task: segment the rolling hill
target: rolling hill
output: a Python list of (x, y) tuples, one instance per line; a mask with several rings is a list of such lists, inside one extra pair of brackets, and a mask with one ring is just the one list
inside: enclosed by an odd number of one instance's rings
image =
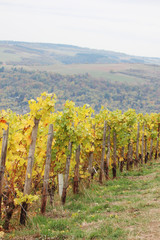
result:
[(124, 111), (130, 108), (135, 108), (137, 112), (160, 112), (160, 58), (151, 58), (131, 56), (121, 53), (117, 53), (109, 51), (90, 49), (67, 45), (40, 43), (33, 43), (6, 41), (0, 41), (0, 109), (5, 109), (10, 108), (17, 112), (26, 112), (28, 109), (27, 101), (32, 98), (36, 98), (42, 91), (55, 92), (58, 98), (56, 109), (61, 109), (64, 102), (67, 99), (75, 101), (77, 105), (82, 105), (86, 103), (90, 104), (97, 112), (102, 105), (111, 110), (120, 109)]
[(77, 47), (77, 46), (58, 44), (42, 43), (28, 43), (24, 42), (4, 41), (0, 41), (0, 61), (8, 65), (12, 65), (16, 64), (23, 65), (33, 65), (31, 64), (40, 65), (51, 65), (56, 63), (67, 64), (93, 64), (100, 63), (98, 64), (107, 63), (133, 63), (154, 64), (160, 64), (160, 58), (151, 58), (132, 56), (123, 53), (119, 53), (110, 51), (98, 50), (86, 48)]

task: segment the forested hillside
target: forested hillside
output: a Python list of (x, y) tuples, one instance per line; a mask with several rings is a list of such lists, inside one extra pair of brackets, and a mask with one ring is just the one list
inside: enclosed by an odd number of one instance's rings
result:
[[(26, 70), (22, 68), (16, 68), (8, 69), (4, 67), (0, 67), (0, 109), (5, 109), (10, 108), (15, 111), (20, 112), (24, 112), (28, 111), (28, 100), (37, 96), (43, 91), (54, 92), (57, 96), (58, 100), (57, 101), (56, 109), (61, 109), (62, 105), (65, 101), (67, 99), (73, 100), (79, 107), (86, 103), (91, 105), (97, 112), (100, 109), (102, 104), (110, 110), (114, 110), (118, 108), (124, 111), (130, 108), (134, 108), (138, 112), (160, 112), (160, 80), (158, 74), (152, 77), (143, 73), (142, 71), (135, 71), (131, 69), (127, 71), (119, 72), (111, 72), (104, 78), (96, 78), (92, 75), (87, 73), (81, 74), (64, 75), (45, 71), (37, 71)], [(159, 66), (156, 70), (160, 70)], [(132, 78), (132, 82), (128, 80)]]
[(73, 100), (77, 106), (81, 106), (86, 103), (90, 105), (97, 111), (101, 108), (101, 104), (111, 110), (120, 109), (124, 111), (130, 108), (134, 108), (138, 112), (160, 112), (160, 58), (149, 58), (130, 56), (122, 53), (84, 48), (68, 45), (40, 43), (29, 43), (8, 41), (0, 41), (0, 109), (5, 109), (10, 108), (14, 111), (21, 113), (25, 113), (28, 109), (27, 101), (32, 98), (36, 98), (41, 92), (46, 91), (56, 93), (58, 100), (56, 104), (56, 109), (61, 109), (62, 103), (67, 99)]

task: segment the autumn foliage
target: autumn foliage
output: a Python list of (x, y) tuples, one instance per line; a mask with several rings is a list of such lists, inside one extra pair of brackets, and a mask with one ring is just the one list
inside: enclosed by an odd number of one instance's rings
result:
[[(76, 107), (74, 102), (67, 100), (63, 107), (63, 111), (57, 112), (54, 109), (56, 98), (54, 94), (43, 93), (37, 100), (29, 100), (30, 112), (24, 115), (15, 114), (10, 110), (6, 111), (2, 110), (0, 113), (0, 148), (1, 154), (0, 175), (0, 181), (3, 177), (2, 185), (1, 198), (2, 206), (0, 215), (4, 220), (4, 228), (8, 229), (10, 219), (15, 209), (24, 207), (27, 215), (27, 205), (40, 198), (44, 189), (43, 181), (47, 156), (47, 144), (49, 132), (49, 127), (52, 123), (53, 129), (53, 138), (51, 144), (51, 161), (48, 161), (49, 165), (49, 173), (46, 186), (49, 189), (45, 190), (49, 196), (49, 190), (58, 188), (58, 173), (64, 173), (64, 185), (62, 197), (62, 203), (64, 204), (66, 200), (68, 186), (73, 185), (73, 189), (74, 193), (78, 193), (80, 180), (91, 181), (98, 170), (100, 175), (98, 178), (101, 184), (109, 178), (108, 171), (112, 172), (115, 178), (117, 170), (123, 171), (124, 167), (129, 170), (150, 160), (154, 157), (157, 158), (159, 153), (160, 114), (136, 114), (135, 110), (131, 109), (123, 113), (119, 110), (112, 112), (102, 107), (99, 113), (95, 114), (93, 109), (87, 104), (82, 107)], [(2, 166), (3, 144), (4, 133), (9, 129), (5, 163), (5, 167)], [(34, 140), (33, 134), (33, 130), (37, 121), (38, 122), (36, 136)], [(35, 146), (31, 148), (35, 140)], [(43, 207), (43, 214), (45, 211), (45, 207)], [(29, 160), (31, 165), (28, 168)]]

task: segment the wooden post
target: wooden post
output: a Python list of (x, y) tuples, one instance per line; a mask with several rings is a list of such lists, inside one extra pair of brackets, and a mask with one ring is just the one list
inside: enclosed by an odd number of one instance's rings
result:
[(113, 136), (113, 160), (112, 169), (113, 175), (113, 179), (116, 178), (116, 132), (114, 129)]
[(1, 210), (2, 212), (1, 208), (2, 200), (3, 182), (5, 169), (6, 158), (7, 152), (8, 139), (9, 129), (9, 123), (8, 126), (7, 130), (3, 130), (2, 148), (1, 153), (0, 169), (0, 219), (1, 217)]
[(131, 142), (130, 147), (130, 165), (132, 169), (133, 166), (133, 142)]
[(109, 168), (110, 154), (110, 133), (111, 129), (109, 125), (108, 124), (108, 129), (107, 130), (108, 134), (107, 139), (107, 152), (106, 161), (106, 165), (105, 174), (106, 180), (109, 180)]
[(79, 190), (79, 171), (80, 157), (80, 144), (76, 150), (76, 162), (74, 176), (73, 191), (74, 194), (78, 194)]
[(59, 196), (62, 197), (63, 189), (64, 182), (63, 181), (63, 174), (61, 173), (62, 174), (58, 174), (58, 178), (59, 188)]
[(131, 142), (129, 138), (128, 148), (127, 157), (127, 161), (126, 170), (129, 171), (130, 169), (131, 153)]
[(147, 136), (145, 136), (145, 163), (147, 163), (148, 159), (147, 145)]
[[(91, 151), (90, 153), (89, 151), (89, 155), (88, 168), (88, 172), (90, 173), (91, 177), (90, 179), (93, 179), (93, 174), (94, 176), (93, 171), (93, 151)], [(94, 135), (95, 133), (95, 125), (93, 125)], [(91, 144), (92, 147), (94, 147), (94, 140)]]
[(89, 156), (88, 167), (88, 172), (90, 173), (91, 177), (92, 180), (93, 178), (93, 165), (92, 167), (93, 163), (93, 151), (91, 152), (89, 152)]
[(121, 149), (121, 156), (123, 159), (123, 161), (120, 161), (120, 172), (123, 172), (124, 160), (124, 145)]
[(160, 127), (160, 123), (158, 123), (158, 128), (157, 139), (156, 148), (155, 159), (157, 159), (159, 155), (159, 141)]
[(63, 191), (61, 200), (63, 205), (65, 204), (66, 200), (67, 191), (68, 185), (69, 172), (70, 168), (70, 163), (72, 151), (72, 142), (69, 142), (68, 151), (69, 149), (69, 155), (67, 156), (66, 163), (66, 167), (64, 181)]
[(143, 130), (142, 135), (142, 140), (141, 153), (141, 164), (143, 164), (144, 154), (144, 132), (145, 126), (144, 128), (144, 124), (143, 122), (142, 132)]
[[(24, 191), (24, 196), (28, 194), (30, 194), (31, 186), (32, 168), (33, 170), (34, 156), (36, 143), (37, 135), (38, 130), (39, 120), (35, 118), (34, 121), (34, 126), (32, 130), (32, 134), (31, 137), (32, 141), (30, 145), (28, 159), (26, 174), (25, 180)], [(20, 223), (24, 225), (25, 225), (26, 219), (26, 215), (28, 204), (25, 202), (23, 202), (22, 205), (20, 219)]]
[(139, 144), (140, 130), (140, 125), (138, 121), (137, 132), (137, 136), (136, 149), (136, 156), (135, 165), (137, 168), (137, 166), (139, 162)]
[(45, 169), (44, 176), (43, 187), (42, 198), (41, 209), (41, 213), (44, 214), (46, 210), (47, 196), (48, 191), (49, 175), (50, 171), (51, 155), (51, 150), (53, 138), (53, 124), (50, 124), (49, 127), (48, 137), (47, 146), (46, 158)]
[(152, 156), (153, 144), (153, 137), (151, 135), (150, 146), (149, 158), (150, 162), (152, 160)]
[(104, 121), (104, 126), (103, 135), (102, 148), (101, 163), (100, 170), (99, 181), (102, 185), (104, 177), (105, 176), (104, 171), (104, 160), (105, 154), (106, 140), (106, 135), (107, 123), (108, 122)]

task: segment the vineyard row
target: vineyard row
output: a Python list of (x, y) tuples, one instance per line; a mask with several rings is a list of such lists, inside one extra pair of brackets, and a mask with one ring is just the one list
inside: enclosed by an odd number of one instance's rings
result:
[(44, 93), (36, 100), (29, 100), (30, 113), (23, 115), (18, 115), (9, 110), (7, 111), (2, 110), (0, 114), (0, 148), (1, 152), (0, 173), (0, 217), (4, 219), (3, 229), (8, 229), (10, 220), (15, 209), (20, 208), (20, 223), (25, 224), (26, 220), (28, 205), (41, 196), (42, 201), (41, 208), (41, 213), (44, 214), (46, 209), (47, 197), (49, 194), (52, 201), (54, 193), (58, 186), (58, 174), (64, 174), (64, 179), (61, 200), (64, 205), (67, 195), (67, 190), (72, 184), (74, 194), (78, 194), (80, 180), (91, 182), (93, 177), (97, 178), (101, 184), (112, 176), (116, 178), (118, 168), (121, 172), (125, 169), (128, 171), (145, 163), (153, 158), (158, 159), (159, 153), (160, 114), (136, 114), (135, 110), (131, 109), (123, 113), (119, 110), (112, 112), (102, 108), (100, 112), (96, 114), (90, 106), (76, 107), (72, 101), (68, 101), (64, 104), (63, 111), (59, 112), (54, 111), (56, 95)]

